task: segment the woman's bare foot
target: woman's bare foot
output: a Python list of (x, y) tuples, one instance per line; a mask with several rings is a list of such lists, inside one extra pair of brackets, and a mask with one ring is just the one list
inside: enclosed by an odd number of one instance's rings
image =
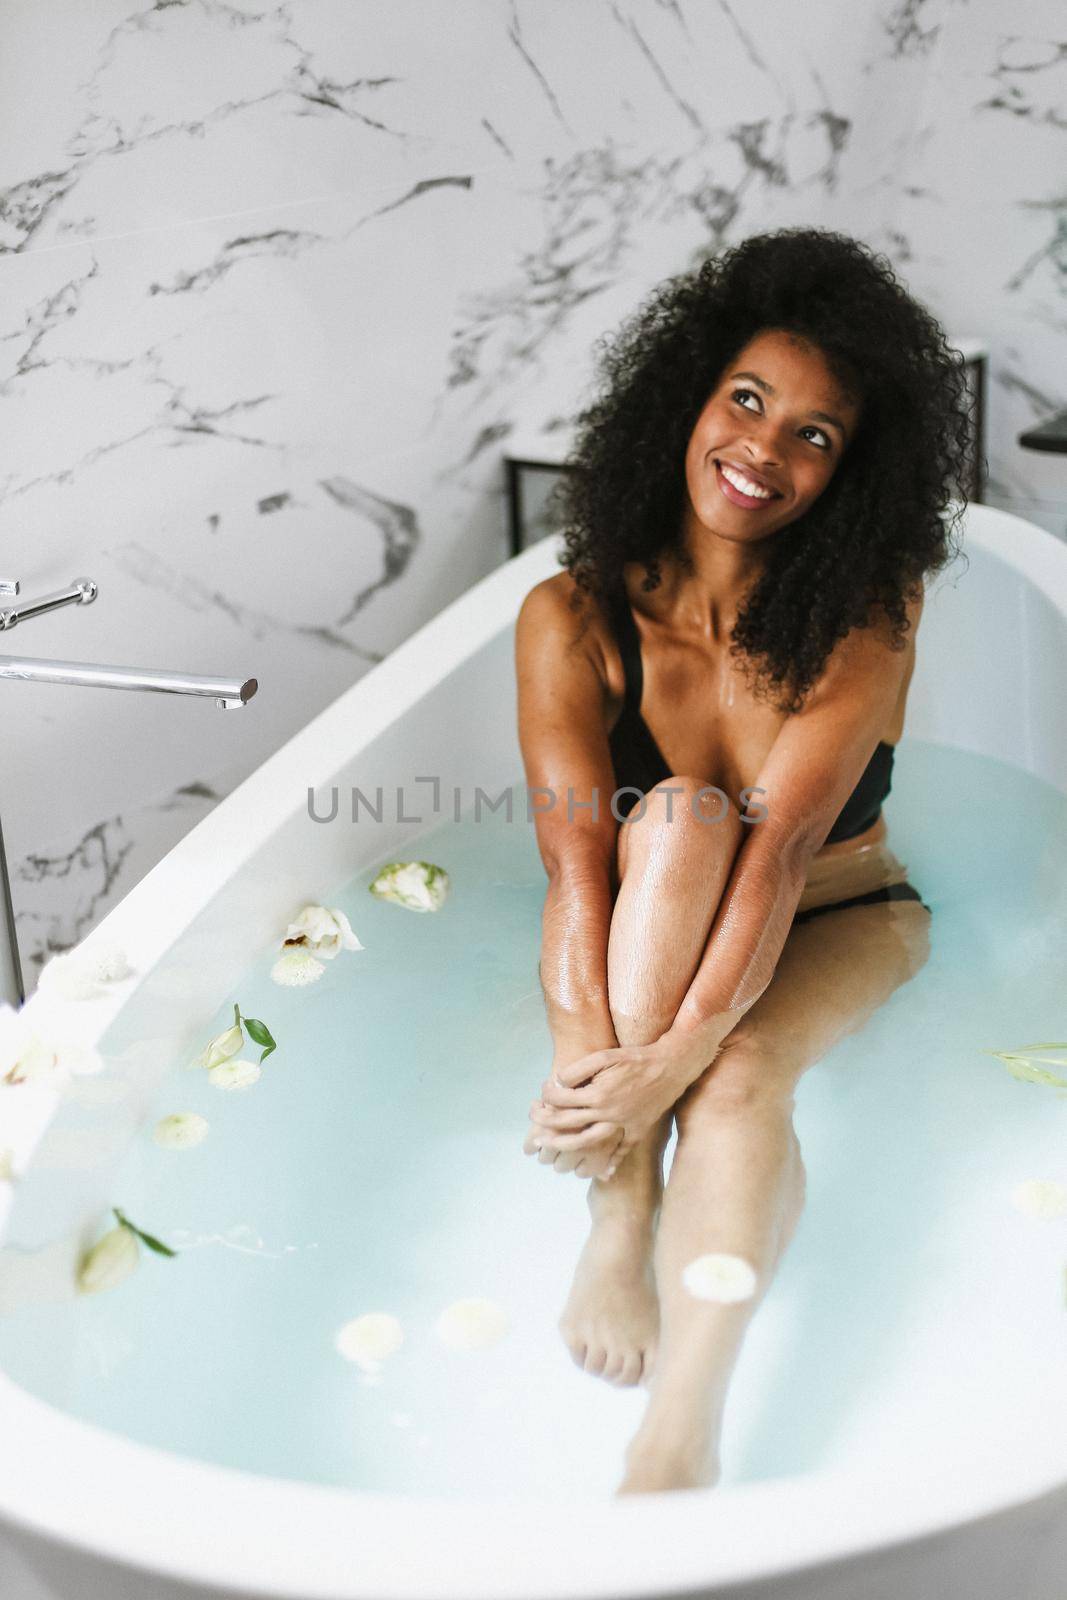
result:
[(679, 1438), (667, 1444), (640, 1444), (636, 1438), (626, 1453), (626, 1470), (615, 1495), (713, 1487), (719, 1480), (721, 1468), (717, 1453), (707, 1445), (692, 1439)]
[(608, 1197), (603, 1188), (590, 1205), (594, 1215), (592, 1230), (577, 1264), (571, 1291), (558, 1326), (575, 1362), (586, 1371), (623, 1387), (647, 1381), (651, 1371), (659, 1329), (659, 1307), (652, 1262), (656, 1208), (653, 1198), (638, 1204), (632, 1195)]

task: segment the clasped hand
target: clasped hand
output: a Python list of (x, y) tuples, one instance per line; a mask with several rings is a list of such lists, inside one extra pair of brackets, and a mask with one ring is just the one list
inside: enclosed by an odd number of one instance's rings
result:
[[(583, 1169), (579, 1176), (607, 1176), (673, 1105), (707, 1064), (707, 1047), (694, 1036), (675, 1035), (669, 1031), (653, 1044), (622, 1046), (597, 1050), (575, 1061), (557, 1066), (542, 1087), (542, 1099), (530, 1105), (531, 1128), (523, 1150), (564, 1171)], [(566, 1164), (557, 1156), (565, 1151)]]

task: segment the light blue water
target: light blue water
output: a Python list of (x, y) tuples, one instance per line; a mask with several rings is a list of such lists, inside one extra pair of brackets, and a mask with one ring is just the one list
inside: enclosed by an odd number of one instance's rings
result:
[[(272, 984), (266, 957), (248, 970), (227, 1004), (203, 1023), (203, 1042), (232, 1020), (232, 1001), (267, 1023), (280, 1043), (253, 1089), (228, 1095), (176, 1063), (115, 1175), (112, 1198), (137, 1224), (182, 1249), (174, 1261), (144, 1253), (136, 1275), (109, 1293), (20, 1309), (0, 1323), (0, 1366), (23, 1387), (80, 1417), (152, 1445), (250, 1471), (366, 1489), (440, 1495), (606, 1497), (617, 1483), (622, 1452), (643, 1411), (644, 1391), (616, 1389), (577, 1370), (555, 1331), (587, 1222), (584, 1182), (542, 1167), (522, 1153), (528, 1110), (551, 1060), (536, 970), (545, 882), (531, 825), (498, 817), (437, 827), (403, 852), (447, 867), (453, 890), (441, 913), (419, 916), (368, 895), (369, 869), (326, 898), (346, 911), (365, 950), (339, 955), (316, 986), (293, 991)], [(1024, 1177), (1067, 1178), (1067, 1098), (1013, 1079), (982, 1050), (1067, 1037), (1067, 800), (1045, 785), (993, 761), (908, 741), (898, 754), (888, 840), (933, 911), (931, 957), (921, 973), (802, 1079), (796, 1118), (808, 1172), (807, 1209), (741, 1357), (727, 1415), (724, 1485), (861, 1460), (906, 1458), (970, 1411), (986, 1435), (999, 1416), (1033, 1404), (1034, 1366), (1063, 1360), (1067, 1222), (1038, 1223), (1015, 1212), (1007, 1197)], [(511, 1316), (511, 1333), (491, 1351), (459, 1354), (440, 1343), (433, 1323), (448, 1303), (474, 1295), (497, 1299)], [(367, 1311), (391, 1311), (405, 1328), (404, 1346), (370, 1379), (334, 1351), (336, 1329)], [(162, 1151), (150, 1138), (157, 1118), (197, 1110), (212, 1124), (206, 1143), (185, 1152)], [(11, 1251), (44, 1247), (31, 1174), (15, 1207)], [(65, 1109), (58, 1129), (92, 1126), (92, 1111)]]

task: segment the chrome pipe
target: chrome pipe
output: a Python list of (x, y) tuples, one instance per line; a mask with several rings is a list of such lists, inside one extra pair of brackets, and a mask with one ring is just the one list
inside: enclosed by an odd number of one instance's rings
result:
[[(7, 629), (28, 618), (53, 610), (70, 603), (91, 603), (96, 597), (98, 589), (94, 580), (87, 578), (76, 578), (66, 589), (31, 600), (27, 600), (15, 607), (0, 611), (0, 629)], [(14, 593), (18, 594), (18, 580), (14, 580)], [(7, 592), (0, 583), (0, 592)]]
[(254, 696), (258, 687), (255, 677), (244, 680), (129, 667), (6, 656), (0, 656), (0, 678), (28, 681), (182, 694), (215, 698), (221, 710), (240, 708)]
[(4, 1001), (17, 1009), (25, 1000), (25, 991), (19, 955), (18, 944), (6, 856), (3, 844), (2, 830), (0, 830), (0, 1000)]
[(0, 578), (0, 595), (6, 595), (17, 596), (20, 591), (20, 581), (16, 579), (13, 580)]

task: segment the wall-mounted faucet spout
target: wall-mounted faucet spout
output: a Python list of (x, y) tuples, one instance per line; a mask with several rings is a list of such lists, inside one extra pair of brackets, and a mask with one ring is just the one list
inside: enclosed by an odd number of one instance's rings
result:
[[(258, 686), (256, 678), (236, 679), (143, 668), (48, 660), (28, 657), (0, 656), (0, 679), (7, 679), (212, 697), (217, 707), (224, 710), (240, 709), (256, 694)], [(3, 835), (0, 830), (0, 1000), (19, 1006), (25, 998)], [(66, 589), (0, 610), (0, 631), (19, 622), (69, 603), (90, 603), (97, 597), (98, 587), (92, 579), (79, 578)], [(19, 579), (0, 579), (0, 596), (18, 597)]]
[[(77, 578), (65, 589), (36, 599), (23, 601), (19, 605), (0, 611), (0, 629), (6, 629), (27, 618), (47, 612), (70, 603), (91, 603), (96, 597), (98, 590), (95, 582), (88, 578)], [(20, 588), (18, 579), (0, 583), (0, 594), (18, 594)]]
[(173, 693), (215, 698), (226, 709), (242, 706), (256, 694), (258, 686), (255, 677), (244, 680), (133, 667), (113, 666), (0, 655), (0, 679), (20, 679), (26, 681)]

